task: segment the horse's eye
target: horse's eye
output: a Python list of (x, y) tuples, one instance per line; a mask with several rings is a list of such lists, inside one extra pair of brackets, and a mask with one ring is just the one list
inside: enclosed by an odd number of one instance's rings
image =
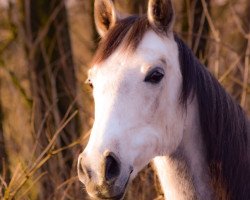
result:
[(146, 82), (153, 83), (151, 84), (156, 84), (160, 82), (164, 76), (164, 72), (162, 68), (157, 67), (150, 71), (149, 72), (144, 80)]

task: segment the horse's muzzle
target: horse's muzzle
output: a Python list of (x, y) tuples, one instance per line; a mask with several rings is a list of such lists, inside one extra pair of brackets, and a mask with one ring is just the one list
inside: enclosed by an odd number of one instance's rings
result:
[[(133, 170), (131, 170), (129, 175), (125, 177), (121, 175), (121, 163), (118, 157), (116, 157), (114, 153), (110, 152), (105, 154), (102, 168), (101, 173), (97, 173), (91, 170), (91, 168), (87, 166), (86, 162), (84, 162), (84, 157), (79, 156), (78, 165), (78, 174), (80, 181), (84, 183), (88, 194), (95, 199), (104, 200), (106, 199), (111, 200), (119, 200), (123, 199), (126, 192), (126, 189), (130, 179), (130, 176)], [(97, 174), (101, 175), (101, 177), (96, 177), (96, 173)], [(98, 179), (103, 181), (97, 181)]]

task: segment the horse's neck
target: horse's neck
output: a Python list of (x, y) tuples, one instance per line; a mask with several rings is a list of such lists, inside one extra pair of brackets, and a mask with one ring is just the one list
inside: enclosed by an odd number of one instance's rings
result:
[(190, 199), (206, 200), (213, 199), (212, 194), (212, 190), (209, 183), (210, 182), (208, 174), (209, 174), (207, 165), (205, 162), (204, 155), (205, 155), (203, 147), (204, 146), (201, 137), (200, 130), (200, 126), (198, 122), (199, 116), (198, 117), (197, 104), (194, 100), (187, 108), (187, 115), (183, 137), (182, 143), (178, 149), (173, 155), (169, 156), (157, 157), (154, 159), (154, 163), (165, 198), (169, 200), (192, 200)]

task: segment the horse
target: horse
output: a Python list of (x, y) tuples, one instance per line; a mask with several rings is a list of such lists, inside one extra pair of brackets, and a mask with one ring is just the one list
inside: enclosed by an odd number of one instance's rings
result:
[(95, 23), (101, 39), (88, 74), (87, 82), (93, 89), (93, 95), (95, 106), (95, 119), (87, 146), (78, 158), (78, 174), (80, 181), (84, 183), (88, 194), (95, 199), (109, 199), (116, 200), (124, 198), (129, 184), (144, 167), (152, 161), (160, 182), (165, 199), (172, 200), (212, 200), (216, 199), (229, 200), (250, 200), (250, 144), (249, 123), (245, 112), (225, 90), (209, 71), (199, 61), (192, 52), (173, 30), (175, 14), (171, 0), (149, 0), (147, 13), (141, 16), (133, 15), (124, 17), (116, 10), (112, 0), (96, 0), (94, 7)]

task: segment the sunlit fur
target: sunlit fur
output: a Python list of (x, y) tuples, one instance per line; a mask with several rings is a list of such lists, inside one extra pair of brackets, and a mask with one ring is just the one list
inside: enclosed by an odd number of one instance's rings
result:
[[(94, 64), (89, 77), (94, 87), (93, 94), (95, 101), (95, 121), (88, 145), (81, 156), (85, 158), (84, 162), (88, 164), (92, 171), (93, 181), (97, 184), (102, 182), (101, 163), (103, 153), (107, 150), (114, 152), (121, 159), (122, 167), (120, 177), (116, 183), (118, 187), (123, 187), (129, 175), (129, 169), (134, 168), (130, 182), (141, 169), (153, 159), (166, 199), (228, 199), (245, 200), (250, 199), (250, 156), (248, 122), (243, 111), (224, 90), (213, 76), (198, 61), (187, 46), (172, 32), (165, 33), (159, 32), (147, 22), (147, 18), (134, 16), (118, 22), (107, 34), (102, 40), (94, 60)], [(158, 66), (164, 69), (165, 75), (162, 81), (157, 85), (145, 83), (144, 79), (149, 69)]]

